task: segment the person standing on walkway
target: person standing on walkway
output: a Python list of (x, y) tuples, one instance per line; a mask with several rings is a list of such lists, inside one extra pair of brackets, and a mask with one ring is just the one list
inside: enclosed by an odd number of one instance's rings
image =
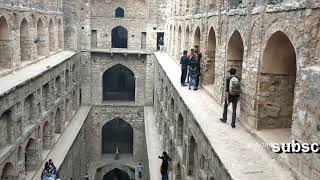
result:
[(227, 119), (227, 115), (228, 109), (229, 104), (232, 103), (232, 118), (231, 127), (234, 128), (235, 128), (236, 114), (237, 104), (240, 94), (241, 89), (240, 88), (240, 81), (236, 76), (236, 69), (232, 68), (227, 72), (229, 72), (231, 76), (226, 79), (226, 90), (225, 95), (226, 93), (224, 108), (223, 114), (223, 118), (219, 119), (224, 123), (226, 123)]
[(192, 86), (193, 90), (197, 90), (196, 87), (196, 81), (199, 74), (198, 63), (197, 58), (197, 54), (195, 53), (193, 53), (191, 61), (190, 59), (188, 65), (189, 69), (188, 76), (190, 77), (189, 88), (190, 91)]
[(198, 71), (199, 72), (196, 80), (195, 89), (196, 90), (198, 89), (201, 73), (201, 66), (202, 52), (201, 54), (199, 46), (195, 46), (195, 51), (197, 55), (197, 59), (198, 63), (197, 65)]
[(187, 52), (185, 49), (183, 52), (183, 56), (182, 56), (180, 61), (181, 67), (181, 79), (180, 77), (181, 86), (186, 86), (185, 82), (187, 74), (188, 68), (188, 62), (189, 60), (187, 56)]
[(171, 159), (165, 151), (164, 150), (162, 156), (157, 157), (161, 159), (162, 159), (162, 164), (160, 168), (160, 173), (161, 171), (162, 179), (160, 180), (169, 180), (168, 175), (168, 171), (169, 161), (171, 161)]
[(142, 178), (143, 167), (142, 163), (139, 163), (138, 167), (137, 165), (137, 169), (139, 177), (140, 178)]
[(85, 180), (89, 180), (89, 176), (87, 172), (86, 172), (85, 176)]
[(164, 42), (163, 37), (160, 37), (158, 42), (160, 50), (161, 54), (162, 53), (164, 46)]
[(118, 145), (115, 145), (115, 160), (119, 160), (119, 149)]

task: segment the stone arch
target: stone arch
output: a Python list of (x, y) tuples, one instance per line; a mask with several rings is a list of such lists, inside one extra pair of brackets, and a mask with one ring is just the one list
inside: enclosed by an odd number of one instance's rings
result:
[(48, 111), (50, 103), (50, 87), (48, 83), (46, 83), (42, 88), (42, 97), (44, 105), (45, 112), (46, 111)]
[[(261, 65), (261, 69), (259, 77), (259, 88), (258, 119), (258, 129), (275, 128), (291, 128), (292, 120), (294, 97), (294, 93), (296, 80), (296, 56), (295, 49), (290, 40), (283, 32), (277, 30), (268, 40), (263, 55)], [(262, 94), (268, 94), (267, 98)]]
[(65, 105), (65, 120), (66, 126), (68, 122), (69, 123), (71, 119), (71, 115), (70, 117), (71, 113), (71, 107), (69, 98), (66, 98)]
[(103, 100), (117, 100), (134, 101), (135, 99), (135, 77), (133, 72), (128, 68), (127, 67), (120, 64), (116, 64), (110, 68), (105, 71), (102, 78), (103, 82)]
[(21, 61), (30, 61), (31, 59), (31, 55), (30, 50), (31, 48), (29, 24), (27, 20), (24, 17), (22, 21), (21, 20), (20, 31), (20, 53)]
[(75, 89), (72, 94), (72, 115), (73, 113), (74, 115), (77, 110), (78, 105), (77, 101), (77, 97)]
[(45, 56), (46, 52), (45, 54), (46, 46), (46, 39), (44, 25), (42, 20), (40, 18), (37, 23), (37, 51), (38, 57), (41, 56)]
[(237, 76), (240, 80), (242, 76), (242, 66), (244, 51), (244, 47), (242, 38), (239, 32), (240, 31), (235, 31), (230, 38), (228, 43), (227, 56), (227, 71), (231, 68), (233, 68), (237, 70)]
[(23, 155), (24, 157), (23, 148), (22, 146), (19, 146), (18, 151), (18, 162), (24, 161), (23, 160)]
[(0, 179), (3, 180), (14, 180), (15, 178), (15, 172), (13, 164), (10, 162), (6, 162), (2, 171), (1, 177)]
[(193, 176), (195, 175), (195, 162), (197, 149), (197, 145), (195, 140), (193, 136), (190, 137), (189, 148), (189, 152), (188, 156), (189, 154), (188, 163), (188, 175)]
[(63, 35), (63, 26), (60, 18), (58, 21), (58, 47), (59, 49), (63, 49), (63, 38), (64, 40)]
[(173, 42), (172, 41), (171, 55), (174, 56), (176, 48), (176, 26), (174, 26), (173, 29), (173, 34), (172, 32), (173, 36), (172, 40)]
[(54, 24), (52, 19), (50, 19), (48, 28), (49, 32), (49, 52), (54, 52), (55, 50), (55, 46), (54, 31)]
[(50, 149), (51, 147), (51, 136), (50, 123), (47, 121), (46, 121), (43, 126), (43, 149), (46, 150)]
[(169, 107), (170, 105), (169, 110), (169, 121), (172, 122), (174, 121), (174, 114), (175, 102), (173, 98), (171, 98), (170, 100), (170, 104)]
[(177, 44), (176, 55), (176, 59), (179, 60), (180, 58), (180, 53), (183, 47), (182, 46), (183, 42), (182, 44), (182, 36), (181, 38), (182, 34), (182, 30), (180, 25), (178, 29), (177, 40)]
[(25, 99), (24, 106), (24, 122), (26, 126), (32, 124), (34, 121), (35, 116), (34, 113), (34, 97), (32, 94), (30, 95)]
[(102, 130), (102, 136), (101, 134), (102, 139), (101, 144), (102, 142), (102, 153), (114, 153), (114, 150), (117, 145), (120, 153), (127, 153), (132, 154), (133, 152), (133, 128), (129, 123), (124, 120), (120, 118), (114, 118), (114, 119), (110, 121), (103, 125)]
[(65, 86), (67, 90), (70, 86), (70, 73), (68, 68), (65, 72), (65, 83), (66, 85)]
[(117, 9), (116, 7), (115, 13), (115, 17), (118, 18), (123, 18), (124, 17), (124, 13), (125, 13), (123, 8), (119, 7)]
[(212, 26), (209, 31), (208, 38), (207, 48), (206, 55), (207, 58), (205, 66), (205, 75), (203, 80), (204, 80), (203, 84), (214, 84), (215, 80), (215, 61), (216, 43), (216, 36), (214, 30)]
[(11, 68), (11, 58), (10, 51), (11, 53), (10, 46), (9, 27), (5, 17), (3, 16), (1, 16), (0, 19), (0, 45), (1, 43), (0, 50), (0, 67), (3, 68)]
[(177, 136), (176, 142), (177, 146), (182, 146), (183, 140), (183, 136), (184, 122), (183, 115), (182, 117), (181, 112), (178, 117), (177, 126), (177, 132), (176, 136)]
[(1, 114), (0, 119), (0, 130), (1, 128), (0, 135), (0, 149), (1, 149), (10, 144), (12, 140), (12, 132), (13, 126), (12, 111), (10, 110), (8, 110)]
[(214, 177), (210, 177), (210, 179), (208, 180), (214, 180)]
[(199, 26), (198, 26), (195, 31), (194, 35), (194, 39), (193, 44), (195, 46), (200, 46), (200, 38), (201, 36), (200, 31), (201, 33)]
[(118, 26), (112, 29), (112, 43), (111, 47), (114, 48), (128, 48), (128, 33), (127, 29), (121, 26)]
[(190, 49), (189, 41), (190, 35), (190, 30), (188, 25), (185, 32), (185, 38), (184, 36), (185, 42), (184, 41), (185, 45), (185, 49), (188, 50)]
[(130, 180), (130, 176), (127, 174), (128, 173), (120, 169), (116, 168), (110, 171), (106, 174), (104, 175), (103, 180), (116, 180), (114, 179), (119, 180)]
[(176, 174), (175, 172), (176, 178), (174, 179), (178, 180), (181, 180), (182, 178), (181, 167), (180, 163), (177, 163), (176, 170)]
[(56, 98), (57, 100), (60, 96), (61, 98), (62, 92), (62, 81), (60, 76), (57, 76), (55, 79), (55, 86), (56, 94)]
[(37, 167), (37, 149), (35, 140), (32, 138), (31, 137), (28, 141), (28, 142), (25, 149), (25, 171), (32, 171), (36, 169)]
[(61, 124), (62, 126), (62, 119), (61, 112), (60, 108), (57, 108), (55, 115), (55, 132), (56, 134), (60, 134), (62, 131)]

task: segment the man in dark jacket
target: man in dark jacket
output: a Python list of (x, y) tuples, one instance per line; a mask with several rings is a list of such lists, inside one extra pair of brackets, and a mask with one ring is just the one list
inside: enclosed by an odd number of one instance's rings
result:
[(168, 180), (168, 171), (169, 161), (171, 161), (171, 159), (165, 151), (164, 150), (162, 156), (159, 156), (160, 159), (162, 159), (162, 163), (160, 173), (161, 171), (162, 179), (160, 180)]
[(239, 95), (231, 95), (230, 92), (230, 81), (232, 77), (235, 77), (236, 73), (236, 69), (232, 68), (228, 71), (230, 73), (231, 77), (228, 77), (226, 80), (226, 94), (224, 107), (223, 118), (220, 119), (220, 122), (221, 120), (224, 124), (227, 120), (227, 113), (229, 104), (232, 103), (232, 120), (231, 127), (233, 128), (237, 127), (235, 126), (236, 114), (237, 104), (239, 97)]
[(195, 46), (195, 51), (197, 55), (197, 59), (198, 63), (197, 65), (198, 71), (199, 72), (196, 80), (195, 89), (193, 90), (197, 90), (198, 89), (201, 73), (201, 66), (202, 52), (201, 54), (199, 46)]
[(189, 68), (189, 72), (188, 76), (190, 77), (189, 88), (190, 91), (191, 89), (191, 85), (193, 88), (193, 90), (197, 90), (196, 86), (196, 82), (197, 78), (199, 75), (198, 63), (197, 59), (197, 55), (195, 52), (192, 56), (191, 61), (190, 59), (188, 64)]
[(187, 73), (188, 62), (189, 60), (187, 56), (187, 52), (185, 49), (183, 52), (183, 56), (182, 56), (180, 61), (181, 67), (181, 71), (182, 71), (180, 80), (181, 84), (181, 86), (186, 86), (185, 81)]

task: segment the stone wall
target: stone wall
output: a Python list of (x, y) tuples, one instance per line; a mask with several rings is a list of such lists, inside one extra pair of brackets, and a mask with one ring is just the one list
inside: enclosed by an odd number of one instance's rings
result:
[(156, 121), (159, 132), (163, 141), (163, 149), (167, 151), (171, 155), (173, 160), (170, 171), (173, 177), (169, 177), (175, 180), (178, 176), (182, 179), (211, 179), (209, 178), (218, 179), (231, 179), (231, 178), (211, 146), (206, 136), (198, 125), (197, 121), (186, 105), (182, 100), (177, 91), (170, 81), (157, 61), (155, 61), (155, 82), (154, 105)]
[[(24, 179), (26, 174), (38, 169), (48, 152), (54, 145), (72, 117), (79, 107), (79, 90), (80, 92), (79, 65), (79, 55), (75, 55), (54, 67), (49, 67), (47, 71), (34, 77), (10, 90), (0, 96), (0, 101), (1, 105), (0, 110), (1, 127), (6, 128), (6, 130), (0, 133), (7, 133), (4, 136), (6, 141), (5, 146), (2, 146), (0, 150), (1, 154), (0, 159), (0, 178), (2, 173), (2, 170), (6, 163), (10, 163), (13, 165), (14, 177)], [(58, 98), (54, 97), (56, 93), (56, 88), (55, 80), (58, 76), (61, 78), (60, 85), (63, 90)], [(65, 85), (68, 78), (73, 85), (66, 87)], [(68, 74), (71, 77), (66, 77), (66, 70), (73, 73)], [(45, 101), (49, 105), (45, 108)], [(45, 91), (45, 87), (50, 87)], [(67, 107), (72, 104), (72, 108)], [(2, 121), (8, 121), (4, 124)], [(47, 90), (48, 94), (44, 95)]]

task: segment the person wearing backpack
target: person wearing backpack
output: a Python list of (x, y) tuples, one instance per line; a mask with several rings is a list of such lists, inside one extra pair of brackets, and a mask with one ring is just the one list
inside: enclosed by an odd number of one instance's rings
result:
[(233, 128), (237, 127), (235, 126), (236, 114), (237, 104), (240, 94), (241, 90), (240, 87), (240, 81), (236, 76), (236, 69), (232, 68), (227, 72), (229, 72), (231, 76), (226, 79), (226, 94), (224, 107), (223, 118), (219, 119), (224, 123), (226, 123), (227, 119), (227, 113), (229, 104), (232, 103), (232, 118), (231, 127)]

